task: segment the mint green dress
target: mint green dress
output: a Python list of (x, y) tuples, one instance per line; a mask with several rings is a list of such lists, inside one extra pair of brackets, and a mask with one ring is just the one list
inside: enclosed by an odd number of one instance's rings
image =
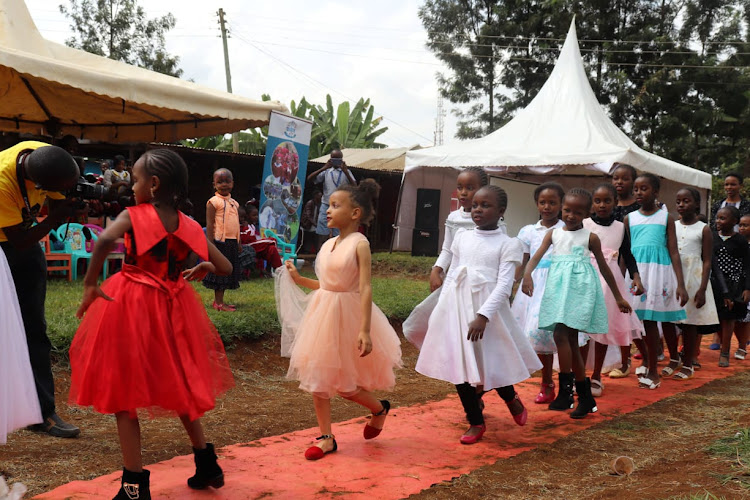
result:
[(542, 301), (539, 317), (539, 329), (554, 330), (557, 324), (563, 324), (572, 329), (591, 334), (604, 334), (608, 332), (608, 317), (605, 301), (598, 274), (591, 262), (589, 247), (590, 230), (584, 228), (574, 231), (569, 231), (557, 227), (552, 234), (552, 247), (551, 264)]

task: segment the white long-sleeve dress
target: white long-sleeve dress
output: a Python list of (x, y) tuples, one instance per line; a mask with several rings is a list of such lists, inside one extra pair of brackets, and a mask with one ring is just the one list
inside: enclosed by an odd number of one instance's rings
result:
[[(507, 236), (502, 229), (485, 231), (477, 229), (471, 231), (458, 231), (451, 247), (452, 257), (450, 267), (440, 292), (438, 303), (430, 316), (428, 328), (416, 366), (417, 371), (427, 376), (456, 384), (467, 383), (484, 386), (487, 390), (522, 382), (542, 366), (529, 340), (511, 314), (509, 300), (516, 267), (521, 263), (523, 252), (520, 242)], [(474, 342), (467, 339), (469, 324), (478, 314), (488, 317), (488, 322), (482, 339)]]

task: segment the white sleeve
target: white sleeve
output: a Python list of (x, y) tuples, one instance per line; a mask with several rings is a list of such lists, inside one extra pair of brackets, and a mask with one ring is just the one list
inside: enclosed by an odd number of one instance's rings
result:
[(508, 302), (511, 294), (515, 275), (516, 267), (520, 265), (523, 254), (523, 249), (521, 243), (517, 240), (511, 239), (504, 248), (501, 262), (498, 271), (497, 283), (491, 294), (482, 305), (476, 313), (489, 319), (493, 313), (499, 310), (501, 305)]
[(442, 268), (444, 272), (447, 272), (452, 259), (452, 254), (451, 247), (454, 239), (456, 228), (451, 225), (449, 225), (446, 220), (444, 235), (444, 240), (440, 254), (433, 267), (438, 267)]
[(109, 169), (104, 173), (103, 178), (103, 184), (106, 188), (110, 188), (112, 184), (112, 171), (113, 170)]

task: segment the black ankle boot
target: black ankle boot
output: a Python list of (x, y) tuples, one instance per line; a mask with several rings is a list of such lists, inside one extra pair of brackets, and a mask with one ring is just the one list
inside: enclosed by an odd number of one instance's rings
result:
[(598, 409), (596, 405), (596, 402), (591, 392), (591, 383), (590, 378), (587, 377), (584, 381), (579, 382), (575, 381), (576, 388), (578, 395), (578, 405), (570, 415), (571, 418), (578, 419), (584, 418), (587, 414), (596, 412)]
[(144, 469), (141, 473), (132, 472), (124, 468), (121, 481), (121, 487), (117, 494), (113, 500), (151, 500), (150, 487), (150, 472)]
[(559, 387), (557, 397), (553, 402), (549, 404), (548, 409), (559, 411), (565, 411), (574, 407), (573, 387), (574, 377), (573, 373), (558, 373), (559, 381)]
[(217, 456), (215, 453), (213, 444), (207, 442), (206, 448), (201, 450), (193, 448), (196, 471), (195, 475), (187, 480), (188, 486), (193, 489), (204, 489), (210, 486), (214, 488), (221, 488), (224, 484), (224, 478), (223, 471), (217, 463)]

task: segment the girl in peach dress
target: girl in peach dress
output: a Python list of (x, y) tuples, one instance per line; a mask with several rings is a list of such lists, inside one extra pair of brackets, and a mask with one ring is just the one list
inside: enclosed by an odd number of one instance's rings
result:
[(283, 330), (288, 324), (288, 315), (299, 309), (298, 302), (283, 299), (296, 296), (289, 288), (290, 281), (315, 291), (309, 295), (302, 319), (296, 324), (287, 378), (300, 380), (300, 388), (312, 394), (321, 435), (317, 439), (318, 443), (305, 451), (307, 460), (317, 460), (337, 450), (337, 444), (331, 429), (330, 398), (338, 394), (369, 409), (373, 416), (364, 429), (364, 439), (372, 439), (380, 434), (390, 407), (388, 400), (378, 400), (371, 391), (392, 389), (395, 384), (394, 367), (401, 367), (401, 351), (399, 338), (380, 309), (372, 303), (370, 246), (366, 237), (357, 231), (360, 224), (367, 224), (373, 218), (373, 202), (379, 191), (379, 186), (373, 180), (365, 180), (358, 186), (344, 185), (331, 194), (327, 217), (327, 227), (340, 229), (340, 235), (326, 241), (317, 255), (315, 271), (320, 281), (300, 276), (291, 261), (282, 267), (276, 282), (279, 311)]

